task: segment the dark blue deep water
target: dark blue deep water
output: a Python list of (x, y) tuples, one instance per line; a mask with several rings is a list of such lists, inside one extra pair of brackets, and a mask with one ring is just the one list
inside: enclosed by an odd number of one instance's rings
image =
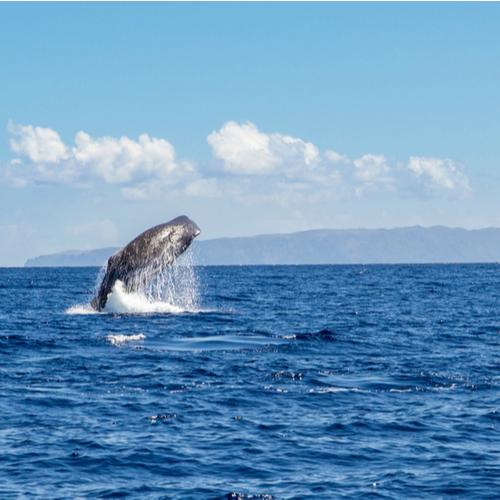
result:
[[(500, 265), (403, 265), (387, 266), (215, 267), (197, 269), (202, 312), (175, 314), (67, 314), (69, 306), (86, 302), (97, 275), (97, 269), (0, 269), (0, 498), (33, 496), (55, 498), (131, 496), (145, 498), (220, 498), (443, 497), (492, 498), (500, 494)], [(137, 335), (136, 340), (118, 343), (119, 335)]]

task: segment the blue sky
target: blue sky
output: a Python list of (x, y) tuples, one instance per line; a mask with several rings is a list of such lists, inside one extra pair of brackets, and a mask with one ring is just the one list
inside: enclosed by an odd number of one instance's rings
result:
[(123, 244), (145, 228), (186, 212), (202, 227), (204, 238), (299, 230), (322, 227), (385, 227), (440, 224), (472, 228), (500, 225), (500, 4), (324, 4), (0, 4), (0, 265), (21, 265), (28, 256), (63, 250)]

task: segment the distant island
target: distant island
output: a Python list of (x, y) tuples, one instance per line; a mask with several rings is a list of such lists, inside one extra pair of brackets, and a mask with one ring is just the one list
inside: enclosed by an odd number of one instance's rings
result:
[[(313, 230), (284, 234), (274, 234), (245, 237), (234, 237), (195, 241), (193, 245), (193, 259), (196, 265), (217, 265), (342, 264), (411, 263), (439, 263), (500, 262), (500, 228), (490, 228), (471, 230), (438, 226), (425, 228), (419, 226), (390, 229), (333, 229)], [(27, 260), (24, 267), (50, 267), (67, 266), (71, 267), (92, 266), (100, 266), (119, 248), (109, 247), (87, 251), (68, 251), (35, 257)]]

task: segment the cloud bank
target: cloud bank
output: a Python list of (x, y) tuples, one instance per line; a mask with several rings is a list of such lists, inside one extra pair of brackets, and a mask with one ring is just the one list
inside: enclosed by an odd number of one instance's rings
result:
[(331, 149), (321, 152), (317, 146), (303, 139), (279, 133), (266, 133), (259, 130), (252, 122), (240, 123), (230, 121), (208, 135), (207, 141), (212, 150), (213, 156), (218, 160), (221, 171), (242, 177), (260, 176), (269, 179), (278, 178), (277, 187), (287, 181), (287, 191), (293, 186), (296, 193), (313, 187), (323, 195), (325, 191), (334, 196), (361, 196), (374, 191), (396, 191), (410, 185), (414, 186), (413, 192), (421, 187), (454, 195), (463, 196), (471, 191), (469, 181), (460, 165), (449, 159), (421, 157), (411, 157), (405, 161), (392, 161), (382, 154), (376, 153), (367, 153), (355, 158)]
[(104, 136), (94, 137), (83, 131), (76, 133), (72, 144), (65, 143), (58, 132), (50, 128), (9, 123), (10, 147), (14, 155), (4, 173), (11, 184), (20, 187), (30, 183), (61, 183), (83, 187), (99, 183), (117, 186), (125, 198), (139, 200), (158, 198), (173, 190), (183, 195), (201, 197), (228, 197), (250, 202), (262, 199), (286, 204), (291, 200), (316, 200), (326, 196), (332, 199), (364, 196), (372, 192), (397, 192), (411, 185), (413, 192), (444, 193), (461, 196), (467, 195), (472, 189), (462, 166), (450, 159), (415, 156), (403, 161), (394, 161), (379, 153), (368, 153), (352, 158), (333, 149), (323, 150), (308, 140), (277, 132), (262, 132), (254, 123), (229, 121), (206, 137), (213, 156), (211, 168), (199, 168), (191, 161), (178, 159), (173, 145), (166, 138), (157, 138), (144, 133), (137, 138)]

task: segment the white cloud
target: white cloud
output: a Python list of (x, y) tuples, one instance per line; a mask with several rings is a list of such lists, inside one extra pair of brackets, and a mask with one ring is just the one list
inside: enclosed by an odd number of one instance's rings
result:
[(308, 165), (313, 165), (319, 158), (319, 150), (314, 144), (304, 141), (301, 139), (290, 136), (275, 133), (270, 135), (272, 148), (282, 164), (292, 163)]
[(22, 185), (30, 181), (73, 183), (87, 183), (98, 180), (113, 184), (131, 184), (146, 181), (155, 181), (165, 185), (172, 185), (195, 172), (192, 163), (176, 160), (174, 147), (166, 140), (143, 134), (136, 140), (124, 136), (119, 138), (109, 137), (91, 137), (88, 133), (81, 131), (76, 134), (74, 147), (63, 143), (58, 133), (52, 129), (14, 124), (10, 123), (8, 129), (12, 135), (11, 144), (12, 151), (23, 159), (16, 158), (11, 161), (9, 176), (13, 185)]
[(168, 141), (151, 137), (147, 134), (140, 135), (137, 141), (124, 137), (119, 138), (107, 137), (93, 138), (85, 132), (78, 132), (75, 138), (75, 145), (72, 149), (72, 156), (78, 164), (84, 167), (89, 167), (94, 175), (109, 183), (124, 183), (129, 182), (136, 178), (153, 176), (160, 178), (167, 178), (176, 174), (183, 170), (191, 170), (192, 168), (189, 164), (176, 162), (174, 147)]
[(223, 161), (224, 167), (227, 171), (235, 173), (244, 173), (248, 174), (269, 172), (277, 163), (278, 159), (271, 150), (270, 137), (260, 132), (254, 124), (250, 123), (240, 124), (231, 121), (224, 124), (222, 128), (209, 134), (207, 141), (212, 148), (215, 157)]
[(11, 148), (13, 152), (19, 155), (28, 157), (33, 163), (56, 163), (68, 157), (68, 150), (57, 132), (49, 128), (18, 125), (11, 122), (8, 125), (8, 130), (12, 136), (10, 143)]
[(383, 155), (365, 154), (353, 161), (355, 168), (355, 174), (356, 178), (365, 183), (373, 184), (379, 182), (386, 182), (390, 179), (388, 176), (390, 169), (386, 159)]
[(410, 157), (408, 168), (412, 173), (427, 180), (427, 184), (431, 186), (436, 186), (449, 191), (458, 191), (464, 193), (471, 191), (469, 180), (459, 165), (450, 159), (445, 159), (426, 157)]
[(365, 154), (353, 159), (332, 149), (321, 152), (317, 146), (300, 138), (280, 133), (263, 133), (252, 122), (240, 123), (230, 121), (208, 135), (207, 140), (222, 172), (210, 173), (196, 168), (192, 162), (177, 160), (174, 146), (165, 138), (156, 138), (144, 133), (137, 138), (104, 136), (94, 137), (83, 131), (77, 132), (73, 144), (65, 144), (54, 129), (9, 123), (10, 142), (12, 150), (17, 156), (1, 169), (4, 178), (11, 186), (22, 187), (32, 182), (61, 183), (84, 186), (90, 186), (99, 183), (118, 185), (123, 196), (130, 200), (163, 199), (167, 193), (182, 196), (212, 198), (222, 197), (240, 201), (263, 199), (285, 205), (292, 201), (298, 203), (324, 199), (337, 199), (365, 195), (370, 192), (391, 190), (409, 193), (422, 189), (422, 182), (415, 182), (415, 177), (423, 179), (424, 187), (439, 187), (453, 193), (470, 191), (469, 182), (461, 167), (451, 160), (421, 157), (411, 157), (408, 161), (393, 164), (382, 154)]
[(333, 150), (326, 150), (324, 154), (325, 158), (330, 162), (334, 164), (340, 163), (344, 163), (345, 164), (350, 163), (350, 160), (348, 156), (344, 155), (341, 154)]
[(213, 132), (206, 138), (213, 151), (214, 156), (222, 161), (224, 170), (231, 173), (248, 175), (257, 174), (269, 174), (294, 170), (301, 166), (312, 166), (319, 158), (319, 152), (317, 147), (311, 143), (298, 138), (278, 133), (267, 134), (259, 131), (255, 124), (249, 122), (241, 124), (231, 121), (226, 123), (218, 130)]
[[(418, 188), (408, 174), (410, 172), (426, 179), (428, 184), (442, 187), (450, 191), (470, 191), (468, 180), (460, 167), (452, 161), (429, 158), (410, 157), (408, 168), (401, 162), (392, 163), (382, 154), (365, 154), (353, 159), (332, 149), (328, 149), (321, 153), (315, 145), (302, 139), (280, 133), (263, 133), (252, 122), (240, 123), (229, 121), (208, 136), (207, 140), (216, 158), (221, 161), (221, 166), (224, 171), (239, 176), (237, 181), (233, 175), (233, 184), (239, 183), (238, 199), (274, 198), (283, 200), (288, 197), (299, 199), (310, 199), (324, 196), (337, 197), (360, 196), (375, 191), (396, 191), (409, 192), (408, 183), (411, 182)], [(219, 186), (219, 191), (230, 192), (231, 180), (227, 180)], [(249, 178), (255, 178), (255, 181), (249, 182)]]

